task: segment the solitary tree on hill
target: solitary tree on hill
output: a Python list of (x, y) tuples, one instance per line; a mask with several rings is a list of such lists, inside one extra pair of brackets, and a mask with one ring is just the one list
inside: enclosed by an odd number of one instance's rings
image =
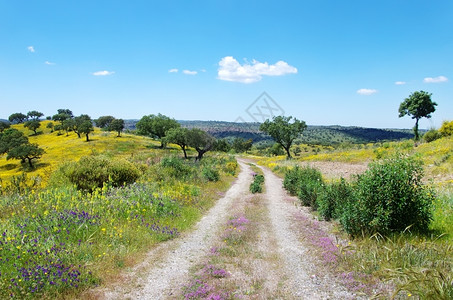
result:
[(424, 91), (417, 91), (413, 93), (400, 104), (399, 109), (399, 117), (404, 117), (402, 116), (408, 115), (417, 121), (416, 122), (414, 128), (413, 127), (416, 142), (419, 140), (418, 124), (420, 119), (424, 117), (427, 118), (431, 118), (431, 113), (435, 112), (435, 107), (437, 104), (430, 99), (432, 94)]
[(187, 131), (187, 139), (188, 145), (194, 148), (195, 148), (198, 153), (196, 160), (200, 160), (202, 159), (204, 154), (210, 150), (212, 149), (215, 144), (215, 138), (206, 132), (200, 129), (195, 128)]
[(41, 125), (40, 121), (35, 119), (31, 120), (30, 120), (26, 122), (25, 121), (24, 127), (28, 128), (28, 129), (33, 131), (35, 136), (37, 134), (37, 130)]
[(120, 137), (121, 135), (121, 133), (125, 126), (125, 123), (123, 119), (113, 119), (107, 127), (109, 131), (113, 131), (117, 132), (117, 137)]
[(43, 116), (44, 116), (44, 114), (35, 110), (33, 111), (29, 111), (27, 114), (28, 119), (37, 120)]
[(7, 156), (7, 160), (12, 159), (20, 159), (23, 164), (26, 160), (28, 160), (29, 166), (33, 168), (32, 160), (41, 158), (45, 151), (36, 144), (25, 143), (13, 148), (8, 152)]
[(285, 149), (288, 159), (291, 159), (290, 148), (293, 142), (306, 128), (306, 123), (295, 118), (293, 122), (291, 123), (292, 116), (287, 117), (281, 116), (275, 116), (272, 121), (268, 119), (260, 125), (260, 130), (270, 135), (273, 139)]

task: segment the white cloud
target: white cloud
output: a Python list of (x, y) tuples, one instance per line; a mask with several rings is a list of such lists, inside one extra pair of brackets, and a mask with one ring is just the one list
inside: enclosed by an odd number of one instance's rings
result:
[(439, 76), (437, 77), (428, 77), (424, 78), (423, 82), (424, 81), (426, 83), (436, 83), (447, 82), (448, 80), (448, 78), (444, 76)]
[(219, 61), (218, 79), (227, 81), (231, 81), (245, 83), (253, 83), (261, 80), (263, 76), (281, 76), (286, 74), (297, 73), (297, 68), (294, 67), (283, 61), (278, 61), (277, 63), (269, 65), (267, 62), (264, 63), (254, 60), (250, 63), (244, 63), (242, 66), (233, 56), (226, 56)]
[(172, 68), (174, 69), (171, 69), (167, 72), (172, 73), (177, 73), (178, 71), (178, 69), (176, 68)]
[(196, 75), (198, 72), (197, 71), (183, 70), (182, 72), (187, 75)]
[(404, 85), (407, 83), (403, 81), (397, 81), (396, 80), (395, 85)]
[(34, 47), (32, 46), (28, 46), (27, 48), (29, 52), (30, 52), (34, 53), (35, 51)]
[(358, 90), (357, 89), (357, 93), (361, 95), (368, 95), (366, 96), (374, 94), (378, 92), (376, 89), (369, 89), (363, 88)]
[(55, 63), (47, 61), (45, 61), (45, 64), (48, 65), (55, 65)]
[(105, 70), (103, 71), (99, 71), (92, 73), (92, 75), (97, 76), (106, 76), (114, 74), (116, 72), (110, 71)]

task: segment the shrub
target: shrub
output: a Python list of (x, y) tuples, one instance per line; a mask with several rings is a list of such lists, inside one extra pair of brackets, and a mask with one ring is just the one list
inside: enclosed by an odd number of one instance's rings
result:
[(309, 167), (299, 167), (297, 166), (292, 169), (286, 172), (283, 184), (286, 189), (293, 195), (297, 195), (301, 201), (303, 205), (307, 206), (311, 206), (315, 210), (317, 209), (317, 205), (316, 201), (319, 194), (323, 188), (323, 181), (321, 172), (317, 169)]
[(172, 177), (182, 179), (188, 176), (192, 173), (190, 166), (189, 166), (179, 158), (177, 157), (172, 156), (170, 157), (164, 157), (161, 161), (161, 165), (164, 169), (162, 172)]
[(426, 132), (423, 136), (423, 139), (428, 143), (436, 140), (442, 137), (442, 136), (439, 131), (438, 131), (435, 129), (430, 129), (430, 130)]
[(444, 121), (439, 131), (440, 132), (442, 136), (446, 137), (448, 136), (452, 136), (453, 134), (453, 121)]
[(398, 156), (384, 161), (371, 164), (368, 170), (357, 178), (352, 198), (344, 204), (340, 221), (347, 232), (354, 236), (363, 233), (373, 234), (378, 232), (383, 234), (403, 231), (409, 226), (418, 231), (427, 230), (432, 217), (432, 205), (434, 198), (433, 191), (422, 183), (423, 171), (420, 161), (407, 157)]
[(264, 182), (264, 177), (263, 175), (255, 174), (254, 177), (254, 179), (249, 188), (251, 193), (261, 193), (262, 191), (262, 185)]
[(318, 211), (321, 216), (327, 221), (333, 218), (336, 218), (340, 216), (342, 212), (342, 209), (348, 201), (350, 201), (352, 193), (352, 188), (350, 184), (342, 177), (340, 181), (325, 186), (317, 199)]
[(85, 156), (78, 161), (65, 166), (64, 174), (66, 175), (71, 183), (76, 185), (77, 189), (91, 192), (96, 188), (100, 188), (106, 183), (116, 187), (121, 185), (133, 183), (139, 178), (140, 174), (139, 170), (131, 163), (123, 159), (117, 159), (113, 160), (100, 156)]
[(215, 182), (219, 180), (220, 178), (220, 176), (219, 171), (211, 167), (204, 167), (202, 171), (202, 176), (209, 181), (213, 181)]

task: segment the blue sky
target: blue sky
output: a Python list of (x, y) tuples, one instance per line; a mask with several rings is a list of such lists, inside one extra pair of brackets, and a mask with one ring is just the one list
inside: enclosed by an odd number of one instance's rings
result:
[(77, 115), (86, 113), (95, 118), (105, 114), (128, 119), (159, 113), (183, 120), (218, 120), (233, 121), (240, 117), (247, 121), (252, 121), (246, 110), (263, 92), (267, 93), (284, 112), (314, 125), (350, 125), (385, 128), (410, 128), (415, 124), (410, 117), (398, 118), (398, 105), (412, 92), (422, 90), (432, 93), (432, 99), (439, 104), (431, 119), (421, 121), (420, 128), (439, 127), (443, 120), (453, 120), (453, 1), (386, 0), (376, 1), (355, 0), (279, 1), (112, 1), (24, 1), (0, 0), (0, 84), (1, 118), (7, 118), (11, 113), (37, 110), (51, 116), (60, 108), (69, 108)]

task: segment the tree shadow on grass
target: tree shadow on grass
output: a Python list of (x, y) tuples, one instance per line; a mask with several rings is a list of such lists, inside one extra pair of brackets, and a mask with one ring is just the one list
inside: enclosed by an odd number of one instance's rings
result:
[(20, 165), (16, 164), (10, 163), (5, 165), (4, 165), (0, 167), (0, 171), (9, 171), (14, 169), (18, 167)]

